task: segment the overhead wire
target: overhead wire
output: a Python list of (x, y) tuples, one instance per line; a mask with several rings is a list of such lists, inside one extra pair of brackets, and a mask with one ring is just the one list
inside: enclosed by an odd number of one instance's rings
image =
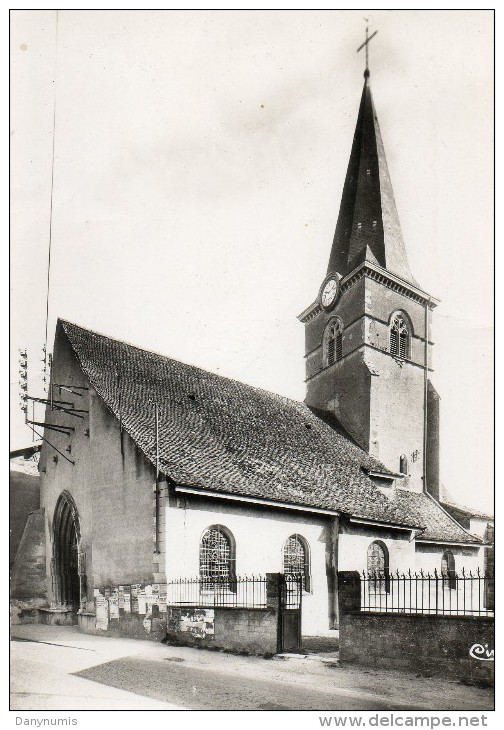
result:
[(47, 366), (47, 350), (48, 332), (49, 310), (50, 280), (53, 219), (54, 172), (55, 160), (55, 140), (56, 118), (56, 104), (57, 88), (56, 84), (58, 52), (58, 38), (59, 12), (56, 8), (55, 56), (54, 86), (53, 123), (52, 148), (51, 179), (50, 202), (49, 231), (48, 261), (47, 270), (46, 314), (44, 348), (44, 365)]

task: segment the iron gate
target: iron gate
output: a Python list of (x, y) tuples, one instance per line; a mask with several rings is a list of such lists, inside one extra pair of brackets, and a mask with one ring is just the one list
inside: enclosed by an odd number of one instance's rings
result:
[(301, 613), (303, 582), (301, 574), (279, 574), (279, 615), (278, 652), (293, 651), (301, 650)]

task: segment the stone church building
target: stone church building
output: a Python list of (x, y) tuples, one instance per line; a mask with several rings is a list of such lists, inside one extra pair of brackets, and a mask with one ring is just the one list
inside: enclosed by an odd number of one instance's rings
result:
[(156, 592), (176, 577), (227, 577), (278, 572), (303, 574), (303, 634), (322, 635), (338, 626), (337, 570), (446, 571), (483, 567), (483, 540), (462, 526), (439, 504), (439, 398), (429, 379), (432, 344), (429, 340), (430, 319), (437, 301), (420, 287), (410, 272), (367, 71), (356, 126), (327, 273), (321, 272), (321, 286), (299, 318), (305, 329), (306, 397), (304, 404), (214, 374), (60, 320), (56, 329), (50, 390), (52, 402), (45, 411), (47, 428), (39, 462), (46, 566), (46, 610), (79, 612), (92, 627), (98, 602), (124, 586), (150, 586)]

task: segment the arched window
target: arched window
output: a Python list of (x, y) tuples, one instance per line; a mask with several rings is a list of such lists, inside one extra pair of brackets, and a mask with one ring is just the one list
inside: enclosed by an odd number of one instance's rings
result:
[(307, 592), (311, 591), (311, 581), (310, 568), (309, 549), (308, 544), (304, 538), (297, 534), (290, 536), (284, 544), (283, 555), (283, 572), (287, 574), (297, 574), (302, 576), (302, 587)]
[(401, 474), (403, 474), (407, 475), (408, 473), (408, 460), (406, 456), (407, 455), (402, 454), (400, 457), (400, 468), (399, 470)]
[(396, 357), (407, 358), (409, 353), (409, 329), (405, 318), (400, 314), (396, 314), (392, 320), (390, 331), (390, 353)]
[(324, 335), (324, 362), (325, 366), (329, 366), (342, 359), (342, 341), (343, 325), (340, 319), (338, 318), (331, 320), (326, 328)]
[(369, 581), (369, 588), (371, 592), (380, 593), (390, 593), (389, 563), (389, 556), (388, 549), (382, 541), (374, 541), (369, 545), (367, 553), (367, 569)]
[(213, 525), (206, 530), (202, 536), (200, 546), (200, 577), (205, 588), (211, 589), (217, 586), (224, 586), (232, 590), (235, 577), (235, 541), (229, 530), (219, 525)]
[(443, 582), (443, 586), (449, 589), (456, 589), (456, 585), (455, 560), (452, 551), (447, 551), (442, 555), (441, 566), (441, 574)]

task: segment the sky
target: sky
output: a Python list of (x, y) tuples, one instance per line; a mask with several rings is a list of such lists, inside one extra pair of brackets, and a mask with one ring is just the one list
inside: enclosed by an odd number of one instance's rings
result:
[[(40, 361), (45, 337), (48, 251), (51, 220), (51, 257), (47, 348), (51, 349), (57, 317), (204, 368), (298, 400), (304, 399), (304, 332), (296, 316), (315, 299), (326, 270), (362, 91), (364, 59), (356, 50), (364, 39), (364, 11), (313, 10), (245, 11), (16, 10), (11, 15), (11, 327), (12, 381), (17, 379), (18, 348), (28, 348), (31, 392), (40, 391)], [(433, 381), (441, 397), (441, 480), (456, 501), (481, 509), (492, 509), (493, 487), (493, 16), (489, 10), (397, 11), (368, 13), (370, 31), (379, 30), (370, 45), (371, 84), (411, 270), (423, 289), (441, 300), (433, 320)], [(32, 435), (22, 422), (15, 381), (12, 385), (12, 448), (30, 444)], [(51, 187), (53, 144), (54, 160), (51, 218)]]

